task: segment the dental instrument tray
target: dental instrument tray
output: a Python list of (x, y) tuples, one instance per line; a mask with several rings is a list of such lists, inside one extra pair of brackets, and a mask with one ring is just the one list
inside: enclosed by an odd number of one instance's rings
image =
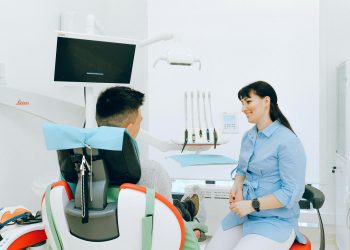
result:
[[(215, 147), (223, 143), (218, 139), (220, 138), (219, 133), (215, 126), (213, 117), (212, 110), (211, 92), (204, 92), (197, 91), (196, 94), (192, 91), (188, 92), (186, 90), (184, 97), (184, 114), (185, 128), (183, 132), (183, 140), (180, 141), (182, 142), (172, 141), (176, 144), (181, 145), (181, 154), (186, 147), (189, 150), (193, 150), (197, 151), (206, 150), (213, 146), (215, 150)], [(201, 100), (202, 102), (204, 123), (204, 127), (202, 126), (201, 117)], [(194, 107), (196, 102), (196, 108)], [(210, 126), (208, 125), (210, 120)]]
[[(213, 147), (228, 143), (228, 140), (221, 139), (215, 144), (214, 145), (214, 141), (200, 140), (196, 140), (196, 142), (194, 144), (190, 139), (188, 142), (184, 150), (191, 151), (203, 151), (208, 150)], [(183, 147), (183, 139), (172, 139), (171, 142), (177, 145), (179, 150), (181, 150)]]

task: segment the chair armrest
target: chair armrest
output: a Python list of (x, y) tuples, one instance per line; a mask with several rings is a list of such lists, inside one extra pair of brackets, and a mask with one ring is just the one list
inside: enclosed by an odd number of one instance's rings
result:
[(305, 186), (305, 190), (303, 195), (303, 199), (305, 199), (312, 203), (314, 209), (320, 209), (322, 206), (325, 200), (325, 196), (324, 196), (323, 192), (318, 189), (314, 187), (309, 184), (308, 184), (306, 185)]

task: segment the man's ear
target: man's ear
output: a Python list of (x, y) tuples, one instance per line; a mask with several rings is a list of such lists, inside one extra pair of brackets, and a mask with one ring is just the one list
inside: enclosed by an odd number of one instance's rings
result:
[(133, 124), (134, 123), (128, 123), (127, 125), (123, 126), (124, 128), (128, 129), (129, 132), (131, 128), (132, 128)]

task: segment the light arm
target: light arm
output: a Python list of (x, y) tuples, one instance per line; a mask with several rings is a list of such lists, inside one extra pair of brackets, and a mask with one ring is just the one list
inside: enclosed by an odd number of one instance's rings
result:
[(164, 33), (162, 34), (161, 34), (152, 38), (146, 39), (142, 41), (137, 45), (139, 49), (140, 48), (141, 48), (157, 42), (162, 41), (166, 41), (174, 38), (174, 34), (170, 33)]

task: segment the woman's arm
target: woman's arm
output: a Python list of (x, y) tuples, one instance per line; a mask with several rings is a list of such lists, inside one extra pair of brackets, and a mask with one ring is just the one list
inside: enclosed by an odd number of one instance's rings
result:
[[(242, 200), (240, 201), (231, 203), (230, 206), (230, 210), (234, 212), (238, 215), (242, 217), (255, 211), (255, 210), (252, 205), (252, 200)], [(279, 208), (283, 207), (283, 204), (272, 194), (270, 194), (259, 198), (258, 199), (260, 203), (260, 210), (265, 210)]]
[(236, 175), (235, 178), (234, 183), (231, 189), (229, 197), (229, 203), (230, 205), (234, 202), (242, 201), (243, 199), (243, 190), (242, 192), (243, 187), (243, 183), (245, 179), (245, 176)]
[[(294, 204), (300, 200), (304, 191), (306, 160), (304, 149), (298, 138), (291, 139), (281, 145), (278, 154), (278, 158), (280, 181), (281, 188), (273, 193), (262, 197), (258, 197), (260, 204), (260, 210), (266, 210), (284, 207), (291, 208)], [(244, 216), (255, 211), (252, 205), (252, 200), (244, 200), (239, 202), (233, 203), (229, 208), (239, 216)]]
[(283, 206), (283, 207), (290, 208), (301, 199), (305, 188), (305, 182), (306, 160), (304, 149), (301, 143), (297, 137), (295, 137), (281, 144), (278, 153), (278, 158), (279, 170), (280, 182), (281, 188), (273, 193), (273, 194), (279, 201)]
[(261, 210), (265, 210), (279, 208), (283, 207), (283, 204), (272, 194), (258, 198), (258, 199), (260, 203), (260, 208)]
[(245, 181), (245, 176), (237, 175), (236, 175), (234, 180), (234, 184), (232, 185), (236, 185), (242, 187), (243, 185), (244, 179)]

